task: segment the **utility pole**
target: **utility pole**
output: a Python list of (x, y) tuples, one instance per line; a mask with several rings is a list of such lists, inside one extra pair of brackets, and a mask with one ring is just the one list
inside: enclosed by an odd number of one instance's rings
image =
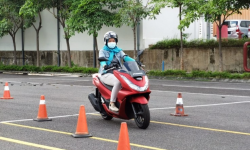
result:
[(95, 51), (96, 47), (95, 49), (96, 42), (95, 44), (95, 37), (93, 33), (93, 67), (96, 68), (96, 49)]
[[(136, 28), (137, 32), (137, 61), (140, 61), (139, 55), (140, 47), (140, 18), (137, 18), (137, 22), (138, 20), (137, 25), (137, 30)], [(137, 0), (137, 3), (139, 3), (139, 0)]]
[(58, 58), (58, 66), (62, 65), (61, 64), (60, 55), (60, 25), (59, 18), (60, 20), (59, 15), (60, 8), (59, 1), (61, 0), (57, 0), (57, 33), (58, 47), (58, 52), (57, 50)]
[(22, 57), (23, 67), (25, 65), (25, 61), (24, 48), (24, 31), (23, 24), (22, 22), (21, 32), (22, 46)]

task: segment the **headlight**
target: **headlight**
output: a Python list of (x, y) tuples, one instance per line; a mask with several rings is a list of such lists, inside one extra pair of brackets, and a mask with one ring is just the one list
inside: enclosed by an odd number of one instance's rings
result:
[(129, 86), (133, 89), (138, 91), (142, 91), (140, 92), (147, 90), (148, 88), (148, 80), (147, 76), (145, 76), (145, 80), (146, 82), (144, 86), (142, 87), (140, 87), (134, 84), (124, 76), (122, 75), (120, 75)]

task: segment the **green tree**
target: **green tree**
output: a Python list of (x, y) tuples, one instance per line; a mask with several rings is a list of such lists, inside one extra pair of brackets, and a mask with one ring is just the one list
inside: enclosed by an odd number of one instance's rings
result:
[[(161, 9), (167, 7), (169, 7), (173, 8), (178, 7), (179, 9), (179, 20), (181, 25), (182, 16), (183, 12), (182, 14), (182, 8), (184, 7), (188, 7), (185, 2), (185, 0), (153, 0), (152, 2), (154, 5), (153, 13), (155, 14), (159, 14)], [(184, 69), (183, 64), (183, 29), (179, 29), (180, 31), (180, 40), (181, 38), (180, 43), (181, 47), (180, 48), (180, 70), (183, 70)]]
[[(39, 41), (39, 33), (42, 27), (42, 21), (41, 12), (46, 8), (50, 6), (50, 2), (47, 0), (26, 0), (24, 5), (21, 8), (19, 14), (23, 17), (25, 18), (24, 27), (27, 28), (31, 27), (32, 25), (36, 32), (36, 41), (37, 59), (37, 64), (38, 68), (40, 66), (40, 62)], [(38, 15), (38, 20), (39, 22), (37, 27), (36, 28), (35, 22), (37, 21), (36, 18)]]
[(148, 0), (146, 4), (147, 5), (143, 5), (143, 1), (141, 0), (125, 0), (125, 2), (124, 6), (120, 9), (119, 10), (118, 14), (119, 16), (118, 22), (122, 22), (122, 24), (125, 24), (131, 27), (133, 32), (134, 48), (134, 58), (136, 58), (136, 36), (137, 34), (136, 29), (137, 25), (140, 21), (140, 20), (144, 19), (151, 14), (153, 7), (154, 6), (150, 5), (150, 1)]
[[(59, 21), (64, 30), (64, 37), (66, 41), (67, 49), (67, 63), (69, 67), (72, 67), (71, 61), (70, 46), (69, 40), (70, 38), (73, 34), (70, 33), (71, 31), (69, 27), (67, 26), (66, 21), (67, 20), (70, 18), (71, 14), (70, 8), (71, 6), (75, 1), (76, 0), (48, 0), (51, 4), (50, 9), (47, 10), (57, 19), (59, 19)], [(57, 15), (56, 10), (59, 10), (59, 12)]]
[[(120, 26), (119, 22), (116, 21), (116, 9), (121, 7), (122, 6), (124, 1), (122, 0), (76, 0), (72, 5), (70, 9), (71, 10), (71, 14), (70, 18), (66, 22), (71, 31), (70, 33), (74, 35), (76, 31), (77, 32), (81, 32), (82, 33), (86, 31), (89, 35), (93, 35), (95, 40), (96, 54), (98, 51), (97, 39), (98, 33), (104, 25), (109, 26)], [(97, 59), (97, 54), (96, 55), (95, 53), (95, 55)]]
[(23, 21), (23, 18), (19, 16), (19, 11), (21, 7), (24, 3), (24, 0), (0, 0), (0, 37), (2, 37), (5, 35), (9, 34), (12, 38), (14, 50), (13, 54), (14, 60), (14, 64), (17, 65), (16, 50), (16, 34), (19, 29), (22, 25)]
[(217, 24), (219, 31), (219, 55), (220, 59), (219, 66), (219, 71), (223, 71), (223, 63), (221, 45), (221, 40), (222, 42), (221, 35), (221, 31), (223, 24), (224, 21), (230, 16), (234, 14), (241, 14), (240, 10), (242, 9), (249, 8), (250, 4), (249, 0), (198, 0), (194, 1), (190, 0), (185, 0), (185, 3), (191, 5), (182, 13), (186, 15), (185, 16), (180, 25), (179, 28), (182, 29), (189, 26), (192, 22), (200, 18), (201, 15), (204, 15), (206, 21), (214, 22)]
[(221, 35), (221, 31), (223, 24), (224, 21), (230, 16), (234, 14), (241, 14), (240, 10), (242, 9), (249, 8), (250, 4), (250, 1), (248, 0), (211, 0), (204, 4), (204, 9), (202, 9), (200, 8), (201, 13), (205, 14), (205, 19), (211, 21), (211, 22), (215, 22), (218, 27), (219, 31), (219, 51), (220, 61), (219, 70), (222, 71), (223, 71), (223, 61), (221, 45), (221, 40), (222, 42)]

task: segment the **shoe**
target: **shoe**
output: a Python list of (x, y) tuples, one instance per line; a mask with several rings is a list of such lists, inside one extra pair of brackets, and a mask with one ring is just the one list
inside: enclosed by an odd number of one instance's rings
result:
[(113, 104), (111, 104), (110, 103), (109, 108), (111, 111), (116, 111), (116, 112), (120, 110)]

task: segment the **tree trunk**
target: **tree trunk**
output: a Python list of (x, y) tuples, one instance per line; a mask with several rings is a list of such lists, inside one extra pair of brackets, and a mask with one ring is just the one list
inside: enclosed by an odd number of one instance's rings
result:
[(15, 33), (11, 35), (13, 42), (14, 50), (13, 54), (14, 56), (13, 55), (14, 59), (14, 64), (17, 65), (16, 51), (16, 46), (15, 37)]
[[(66, 38), (67, 50), (68, 54), (67, 52), (68, 62), (68, 66), (71, 67), (72, 67), (71, 62), (71, 58), (70, 49), (69, 38)], [(66, 32), (65, 35), (67, 37), (66, 35), (68, 34)]]
[(40, 67), (40, 58), (39, 45), (39, 30), (36, 30), (36, 39), (37, 53), (37, 67)]
[(136, 59), (136, 23), (133, 28), (133, 32), (134, 40), (134, 59)]
[[(183, 62), (183, 39), (182, 30), (180, 30), (180, 37), (181, 41), (180, 46), (181, 44), (180, 53), (180, 70), (183, 70), (184, 69)], [(181, 4), (179, 7), (179, 20), (181, 24)]]
[(98, 59), (99, 55), (99, 49), (98, 48), (97, 37), (95, 37), (95, 50), (96, 56), (95, 54), (96, 58), (96, 65), (98, 69), (99, 67)]
[(39, 26), (37, 30), (34, 25), (32, 26), (35, 28), (36, 32), (36, 37), (37, 51), (37, 67), (40, 67), (40, 55), (39, 40), (39, 34), (41, 27), (42, 29), (42, 24), (41, 26), (42, 22), (41, 13), (40, 12), (38, 13), (39, 17)]
[(221, 31), (222, 27), (220, 24), (219, 29), (219, 71), (222, 72), (223, 70), (223, 61), (222, 52), (222, 48), (221, 41), (222, 43), (221, 35)]

